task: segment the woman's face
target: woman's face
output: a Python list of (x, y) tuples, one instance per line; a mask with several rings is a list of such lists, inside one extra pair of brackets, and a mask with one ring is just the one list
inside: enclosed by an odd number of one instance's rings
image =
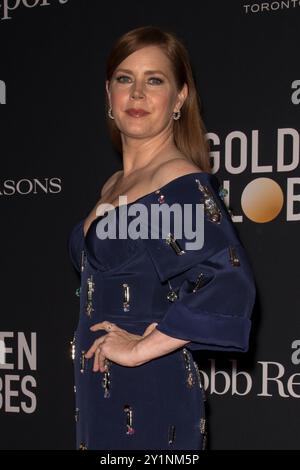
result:
[[(153, 137), (172, 127), (173, 121), (173, 112), (180, 109), (187, 95), (187, 87), (186, 83), (180, 93), (176, 88), (175, 79), (168, 58), (158, 46), (147, 46), (129, 55), (117, 68), (114, 72), (110, 82), (106, 81), (106, 88), (116, 125), (123, 134), (130, 137), (142, 138)], [(128, 114), (129, 109), (142, 110), (147, 111), (146, 115)]]

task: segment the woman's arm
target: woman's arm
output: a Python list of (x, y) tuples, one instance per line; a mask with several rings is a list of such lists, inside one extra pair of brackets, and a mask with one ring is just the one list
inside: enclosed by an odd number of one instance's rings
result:
[(141, 365), (151, 360), (169, 353), (189, 343), (189, 341), (178, 339), (167, 335), (155, 329), (151, 333), (141, 339), (136, 345), (133, 351), (133, 359), (136, 365)]

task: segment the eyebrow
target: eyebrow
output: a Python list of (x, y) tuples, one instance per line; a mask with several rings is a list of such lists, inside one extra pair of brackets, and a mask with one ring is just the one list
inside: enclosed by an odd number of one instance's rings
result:
[[(146, 72), (145, 70), (145, 75), (148, 75), (158, 73), (164, 75), (166, 77), (167, 77), (165, 73), (159, 70), (147, 70)], [(117, 72), (122, 72), (126, 73), (133, 74), (133, 72), (131, 70), (127, 69), (120, 68), (115, 71)]]

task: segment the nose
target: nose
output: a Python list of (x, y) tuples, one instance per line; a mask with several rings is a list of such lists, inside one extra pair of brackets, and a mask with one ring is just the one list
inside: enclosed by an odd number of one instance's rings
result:
[(131, 98), (134, 99), (139, 99), (144, 98), (144, 94), (143, 87), (141, 83), (135, 82), (133, 85), (131, 93)]

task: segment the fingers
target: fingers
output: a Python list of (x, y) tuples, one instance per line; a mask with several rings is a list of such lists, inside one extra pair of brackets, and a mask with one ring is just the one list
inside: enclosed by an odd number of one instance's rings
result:
[(112, 331), (114, 331), (119, 328), (113, 323), (107, 321), (103, 321), (92, 326), (90, 328), (91, 331), (95, 331), (104, 330), (109, 332)]
[(96, 351), (99, 346), (104, 340), (104, 338), (100, 338), (96, 340), (95, 340), (93, 344), (89, 350), (85, 353), (85, 357), (89, 359), (90, 358), (94, 355)]
[(93, 371), (96, 372), (98, 371), (103, 372), (106, 370), (106, 359), (105, 355), (102, 354), (101, 347), (98, 347), (96, 350), (94, 357)]
[[(105, 339), (107, 335), (105, 335), (95, 340), (93, 344), (90, 348), (85, 354), (85, 356), (88, 360), (94, 356), (93, 371), (96, 372), (98, 371), (103, 372), (106, 370), (106, 357), (102, 352), (102, 348), (101, 346)], [(120, 329), (114, 324), (106, 321), (93, 325), (90, 329), (93, 331), (103, 330), (109, 331), (113, 329)]]
[(99, 360), (100, 350), (101, 349), (97, 348), (94, 355), (94, 359), (93, 370), (95, 372), (99, 370)]
[(93, 354), (94, 356), (93, 371), (96, 372), (98, 371), (103, 372), (106, 370), (106, 357), (102, 352), (102, 344), (104, 340), (104, 338), (98, 338), (93, 344), (89, 350), (84, 354), (87, 359), (92, 358)]
[(106, 358), (101, 352), (101, 350), (98, 357), (99, 366), (99, 370), (100, 372), (104, 372), (106, 370), (107, 366), (106, 362)]
[[(110, 332), (111, 331), (115, 331), (116, 329), (120, 330), (119, 329), (115, 324), (105, 321), (96, 324), (90, 327), (91, 332), (92, 331), (96, 331), (103, 330)], [(86, 358), (91, 358), (95, 353), (98, 346), (104, 341), (104, 337), (101, 337), (96, 340), (93, 344), (91, 348), (89, 349), (85, 355)]]

